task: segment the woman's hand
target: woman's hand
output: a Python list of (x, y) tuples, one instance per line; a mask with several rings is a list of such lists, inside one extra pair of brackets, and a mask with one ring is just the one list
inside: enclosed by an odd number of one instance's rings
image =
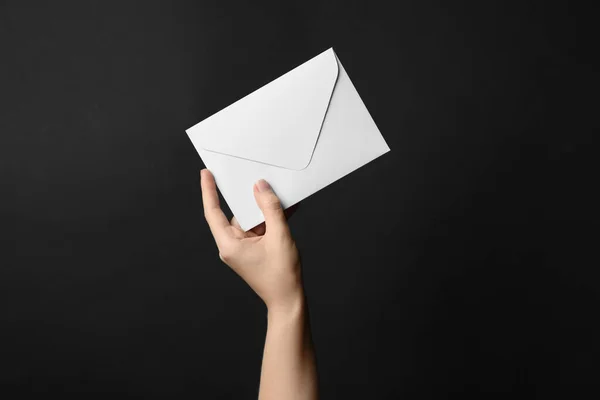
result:
[(221, 260), (234, 270), (258, 295), (264, 302), (270, 312), (290, 311), (302, 306), (303, 298), (301, 275), (301, 267), (298, 252), (290, 233), (285, 214), (278, 198), (266, 181), (260, 180), (253, 187), (255, 199), (265, 218), (265, 223), (247, 232), (242, 230), (234, 217), (230, 223), (220, 208), (215, 181), (210, 171), (203, 169), (201, 173), (201, 184), (204, 209), (204, 214), (218, 247)]
[(261, 180), (254, 185), (254, 196), (265, 218), (265, 223), (247, 232), (243, 231), (235, 219), (228, 221), (220, 208), (214, 178), (208, 170), (204, 169), (201, 173), (201, 184), (205, 216), (218, 247), (220, 258), (248, 283), (251, 288), (261, 297), (268, 309), (268, 325), (264, 349), (259, 396), (259, 400), (316, 400), (318, 396), (318, 382), (315, 359), (301, 277), (301, 267), (298, 252), (290, 233), (285, 214), (278, 198), (266, 181)]

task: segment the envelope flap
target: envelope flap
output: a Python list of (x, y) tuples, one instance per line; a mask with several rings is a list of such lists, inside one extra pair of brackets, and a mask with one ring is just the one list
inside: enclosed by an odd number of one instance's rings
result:
[(200, 146), (209, 151), (294, 170), (302, 170), (309, 165), (328, 107), (338, 74), (338, 64), (333, 49), (329, 49), (222, 110), (189, 129), (188, 133), (195, 136)]

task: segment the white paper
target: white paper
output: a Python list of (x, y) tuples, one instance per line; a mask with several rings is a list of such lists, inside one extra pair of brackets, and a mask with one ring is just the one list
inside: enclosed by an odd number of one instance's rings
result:
[(187, 130), (189, 137), (204, 163), (213, 174), (220, 192), (245, 232), (265, 220), (255, 201), (252, 186), (261, 178), (269, 182), (280, 199), (284, 208), (289, 207), (389, 151), (390, 150), (336, 55), (331, 48)]

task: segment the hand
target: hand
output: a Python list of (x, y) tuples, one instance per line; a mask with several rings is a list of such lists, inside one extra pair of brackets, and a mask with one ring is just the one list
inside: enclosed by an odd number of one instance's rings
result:
[(221, 209), (214, 179), (210, 171), (203, 169), (201, 173), (201, 184), (204, 214), (217, 245), (221, 260), (234, 270), (256, 293), (265, 303), (270, 312), (281, 310), (286, 311), (302, 305), (303, 296), (300, 261), (298, 251), (290, 233), (285, 214), (278, 198), (268, 183), (263, 180), (258, 181), (253, 188), (255, 199), (265, 218), (265, 223), (247, 232), (243, 231), (234, 216), (230, 223)]

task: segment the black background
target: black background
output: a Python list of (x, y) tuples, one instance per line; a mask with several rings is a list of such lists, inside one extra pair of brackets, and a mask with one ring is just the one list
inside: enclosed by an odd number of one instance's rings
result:
[(290, 223), (302, 253), (323, 397), (329, 399), (407, 399), (484, 397), (575, 398), (597, 386), (598, 327), (598, 262), (591, 258), (598, 240), (592, 167), (591, 143), (582, 134), (598, 128), (590, 113), (597, 110), (594, 69), (593, 13), (571, 3), (527, 2), (318, 2), (242, 3), (208, 2), (44, 2), (0, 1), (0, 147), (2, 264), (0, 268), (0, 397), (9, 399), (32, 393), (76, 394), (76, 398), (256, 398), (266, 321), (264, 305), (220, 260), (202, 215), (198, 171), (203, 166), (184, 130), (333, 45), (392, 151), (306, 200)]

